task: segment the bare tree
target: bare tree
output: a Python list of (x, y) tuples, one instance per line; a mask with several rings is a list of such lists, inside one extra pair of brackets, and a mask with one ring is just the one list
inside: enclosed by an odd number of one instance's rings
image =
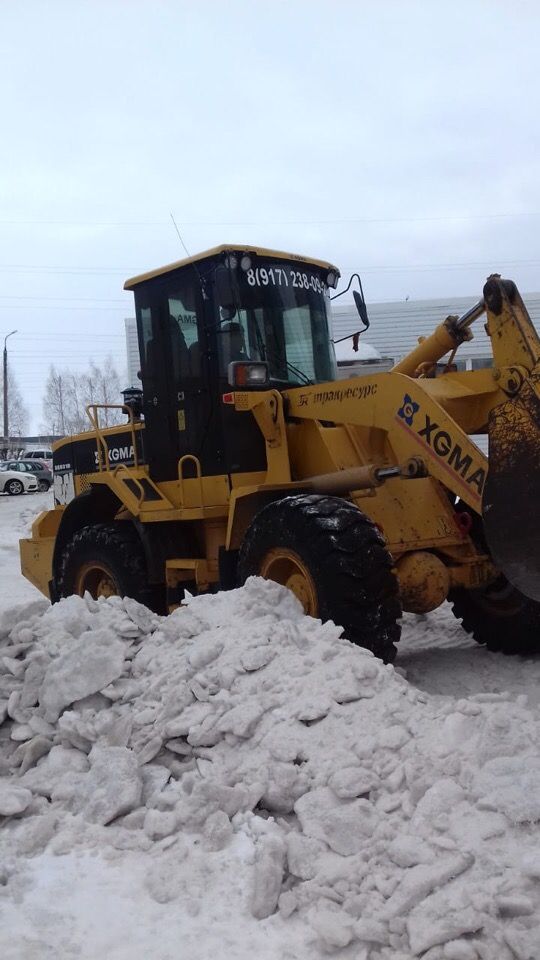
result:
[[(120, 379), (112, 357), (108, 357), (101, 366), (90, 360), (88, 370), (81, 374), (76, 374), (68, 368), (59, 370), (52, 364), (46, 384), (43, 405), (44, 420), (50, 432), (64, 435), (77, 433), (89, 429), (90, 425), (86, 412), (87, 404), (114, 404), (122, 402)], [(104, 409), (99, 412), (100, 424), (106, 427), (121, 423), (125, 420), (121, 410)]]
[[(9, 428), (10, 436), (21, 436), (26, 432), (29, 418), (28, 410), (24, 403), (22, 396), (11, 367), (8, 361), (8, 406)], [(1, 368), (0, 371), (0, 397), (3, 393), (3, 376)]]
[[(85, 404), (117, 404), (122, 402), (120, 378), (112, 357), (108, 356), (100, 367), (94, 361), (90, 361), (89, 368), (83, 379), (83, 394)], [(105, 409), (100, 412), (100, 423), (107, 427), (124, 422), (125, 415), (119, 410)]]
[(61, 372), (56, 369), (54, 365), (51, 365), (45, 387), (45, 393), (43, 401), (43, 411), (46, 428), (53, 434), (65, 435), (67, 432), (67, 417), (64, 379)]

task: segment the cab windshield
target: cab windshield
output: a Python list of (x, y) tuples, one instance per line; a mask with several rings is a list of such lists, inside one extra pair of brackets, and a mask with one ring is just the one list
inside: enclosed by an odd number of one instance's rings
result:
[(330, 336), (329, 296), (324, 270), (315, 266), (283, 260), (244, 257), (241, 262), (229, 266), (228, 272), (232, 297), (218, 292), (220, 311), (219, 336), (221, 371), (226, 377), (229, 362), (236, 360), (264, 361), (268, 364), (270, 381), (295, 385), (335, 380), (335, 358)]

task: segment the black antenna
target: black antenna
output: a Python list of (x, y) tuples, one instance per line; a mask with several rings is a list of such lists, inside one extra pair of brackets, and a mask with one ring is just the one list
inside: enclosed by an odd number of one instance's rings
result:
[(172, 221), (179, 239), (186, 254), (189, 258), (191, 256), (185, 244), (181, 234), (174, 218), (174, 217), (171, 211), (170, 216)]

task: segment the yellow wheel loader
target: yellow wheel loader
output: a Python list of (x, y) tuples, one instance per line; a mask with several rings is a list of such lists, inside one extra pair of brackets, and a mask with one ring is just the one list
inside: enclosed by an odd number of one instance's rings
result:
[[(141, 388), (125, 398), (125, 425), (104, 429), (102, 407), (89, 406), (90, 431), (58, 441), (54, 448), (55, 506), (35, 520), (31, 538), (21, 541), (22, 573), (53, 601), (87, 591), (95, 598), (126, 594), (164, 613), (181, 604), (185, 593), (229, 589), (255, 574), (288, 586), (310, 615), (342, 624), (347, 637), (389, 662), (395, 657), (401, 611), (428, 612), (449, 599), (464, 628), (492, 650), (529, 653), (540, 649), (539, 477), (540, 473), (540, 341), (514, 283), (490, 276), (480, 301), (463, 317), (449, 317), (389, 372), (337, 381), (331, 332), (330, 303), (340, 272), (330, 263), (266, 249), (225, 245), (131, 279), (124, 288), (134, 291), (141, 367)], [(471, 324), (484, 313), (493, 353), (493, 368), (458, 373), (452, 361), (461, 344), (472, 337)], [(489, 433), (490, 463), (473, 441), (470, 435)], [(362, 293), (354, 294), (363, 321), (367, 317)]]

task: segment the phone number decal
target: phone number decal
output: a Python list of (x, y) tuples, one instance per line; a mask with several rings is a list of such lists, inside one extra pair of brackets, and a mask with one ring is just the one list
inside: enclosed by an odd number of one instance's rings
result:
[(317, 276), (300, 271), (278, 267), (257, 267), (249, 269), (246, 273), (247, 281), (250, 287), (271, 285), (310, 290), (325, 295), (328, 286)]

